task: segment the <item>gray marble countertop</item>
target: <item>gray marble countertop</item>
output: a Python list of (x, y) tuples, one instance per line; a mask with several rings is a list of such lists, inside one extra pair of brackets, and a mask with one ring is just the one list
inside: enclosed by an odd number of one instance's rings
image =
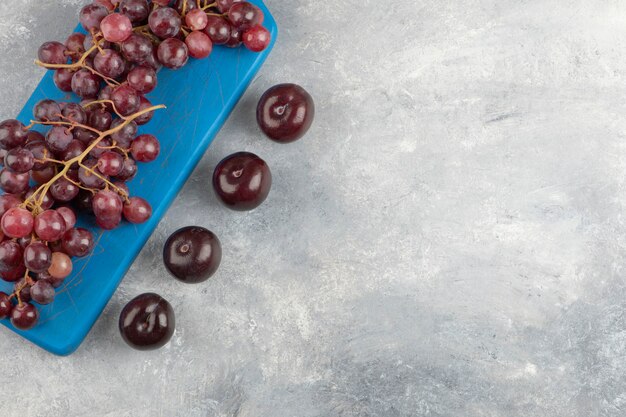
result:
[[(626, 173), (626, 4), (617, 0), (514, 0), (360, 1), (267, 0), (282, 30), (274, 52), (136, 262), (82, 346), (69, 358), (54, 357), (0, 328), (2, 416), (326, 417), (407, 416), (585, 417), (626, 415), (626, 220), (624, 216)], [(18, 0), (0, 2), (0, 119), (14, 117), (43, 74), (31, 63), (37, 47), (45, 40), (63, 39), (74, 26), (81, 0)], [(317, 120), (307, 139), (286, 147), (261, 138), (253, 119), (256, 100), (267, 87), (280, 82), (298, 82), (317, 99)], [(217, 203), (208, 181), (214, 165), (226, 154), (240, 150), (256, 151), (271, 164), (275, 182), (268, 202), (247, 215), (228, 211)], [(171, 279), (162, 266), (160, 253), (167, 234), (190, 223), (205, 226), (219, 234), (224, 246), (224, 261), (216, 277), (202, 286), (185, 286)], [(157, 291), (174, 304), (178, 328), (170, 345), (146, 354), (129, 349), (118, 335), (117, 319), (122, 306), (137, 293)]]

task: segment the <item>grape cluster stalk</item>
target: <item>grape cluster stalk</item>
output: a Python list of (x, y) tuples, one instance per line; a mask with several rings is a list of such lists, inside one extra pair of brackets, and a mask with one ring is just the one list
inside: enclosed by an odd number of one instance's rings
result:
[(138, 133), (139, 126), (146, 125), (163, 105), (153, 105), (145, 96), (157, 87), (157, 73), (163, 67), (175, 70), (187, 65), (190, 58), (201, 59), (209, 57), (215, 44), (233, 48), (243, 45), (253, 53), (267, 49), (272, 37), (263, 24), (263, 12), (250, 2), (237, 0), (95, 0), (80, 10), (80, 22), (86, 33), (72, 33), (64, 43), (53, 41), (41, 44), (35, 64), (54, 72), (54, 83), (61, 91), (72, 92), (82, 100), (78, 103), (42, 99), (33, 109), (33, 121), (27, 126), (13, 119), (0, 122), (0, 188), (5, 192), (0, 197), (0, 278), (15, 285), (11, 295), (0, 291), (0, 319), (9, 318), (15, 328), (26, 330), (37, 325), (39, 314), (36, 304), (45, 305), (54, 301), (56, 290), (73, 271), (73, 259), (90, 255), (95, 244), (92, 230), (76, 226), (78, 211), (94, 214), (96, 225), (105, 230), (115, 229), (124, 220), (138, 225), (151, 218), (152, 208), (145, 199), (131, 195), (126, 183), (137, 175), (138, 164), (155, 161), (160, 152), (160, 143), (154, 135)]

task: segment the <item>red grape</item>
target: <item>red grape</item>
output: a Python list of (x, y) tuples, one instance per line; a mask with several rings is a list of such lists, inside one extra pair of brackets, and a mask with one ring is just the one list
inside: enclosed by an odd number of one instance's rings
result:
[(187, 13), (185, 17), (185, 21), (188, 27), (195, 31), (205, 29), (207, 25), (208, 21), (208, 16), (203, 10), (199, 9), (193, 9)]
[(163, 41), (158, 47), (157, 53), (159, 62), (168, 68), (176, 69), (183, 67), (188, 62), (188, 49), (185, 43), (175, 38), (170, 38)]
[(108, 137), (103, 138), (105, 139), (100, 140), (100, 141), (97, 146), (92, 149), (89, 154), (89, 156), (94, 158), (98, 158), (105, 152), (109, 150), (112, 145), (111, 139)]
[(13, 208), (18, 206), (22, 203), (21, 199), (13, 195), (9, 194), (0, 195), (0, 217), (4, 215), (10, 208)]
[(71, 142), (74, 138), (71, 131), (67, 127), (59, 125), (55, 125), (48, 132), (46, 136), (46, 143), (49, 148), (54, 152), (62, 152), (66, 150)]
[(183, 15), (186, 13), (188, 13), (193, 10), (197, 10), (198, 8), (197, 0), (175, 0), (174, 4), (174, 8), (176, 9), (179, 14)]
[(17, 242), (20, 246), (23, 249), (29, 245), (32, 241), (32, 235), (30, 235), (17, 239)]
[(100, 89), (101, 78), (86, 69), (82, 69), (74, 73), (71, 83), (72, 91), (81, 98), (96, 98)]
[(77, 209), (81, 211), (89, 214), (93, 214), (92, 204), (93, 196), (91, 192), (86, 190), (81, 190), (78, 195), (74, 201), (75, 206), (76, 205)]
[(27, 209), (16, 207), (8, 209), (3, 215), (0, 223), (4, 234), (12, 238), (20, 238), (28, 235), (33, 231), (34, 221), (32, 214)]
[(117, 181), (115, 181), (112, 183), (124, 193), (128, 196), (130, 193), (128, 185), (126, 183)]
[(30, 294), (32, 301), (42, 305), (46, 305), (52, 303), (55, 297), (55, 291), (53, 285), (49, 281), (45, 280), (39, 280), (32, 286), (30, 290)]
[(160, 146), (157, 138), (152, 135), (145, 134), (139, 136), (132, 142), (131, 147), (131, 153), (134, 159), (139, 162), (151, 162), (155, 160), (158, 156), (160, 150)]
[(134, 68), (128, 73), (127, 78), (128, 84), (138, 92), (142, 94), (146, 94), (154, 90), (157, 84), (157, 78), (156, 71), (149, 67), (140, 65)]
[(72, 262), (70, 258), (67, 254), (60, 252), (52, 252), (52, 261), (50, 267), (48, 268), (48, 272), (52, 277), (57, 278), (64, 278), (68, 276), (71, 272), (73, 267)]
[[(100, 91), (98, 95), (98, 100), (106, 100), (110, 101), (111, 99), (111, 95), (113, 91), (113, 87), (109, 85), (105, 85)], [(108, 103), (103, 103), (100, 105), (110, 112), (113, 112), (113, 107), (110, 103), (106, 102)], [(126, 63), (124, 66), (126, 67)]]
[(125, 62), (121, 55), (117, 51), (110, 49), (105, 49), (96, 54), (94, 58), (94, 69), (103, 75), (110, 78), (116, 78), (123, 74), (125, 69)]
[(56, 173), (54, 167), (48, 166), (38, 170), (33, 169), (31, 172), (31, 177), (35, 182), (39, 184), (43, 184), (51, 180)]
[(70, 208), (65, 206), (61, 206), (56, 209), (59, 214), (63, 217), (66, 226), (66, 230), (69, 230), (73, 228), (76, 222), (76, 215), (74, 211)]
[[(87, 34), (83, 43), (83, 46), (85, 50), (91, 49), (95, 44), (93, 38), (91, 34)], [(102, 49), (107, 49), (111, 46), (109, 42), (105, 40), (100, 38), (98, 41), (99, 47)], [(93, 51), (92, 51), (89, 57), (93, 58), (98, 51), (97, 49)], [(90, 61), (86, 61), (87, 65)]]
[(0, 188), (7, 193), (12, 194), (20, 194), (24, 192), (28, 189), (29, 177), (29, 173), (17, 173), (5, 168), (0, 171)]
[(115, 4), (119, 3), (117, 2), (119, 1), (105, 0), (93, 0), (94, 5), (95, 4), (98, 4), (104, 6), (108, 11), (112, 11), (115, 10)]
[(87, 123), (87, 115), (83, 107), (76, 103), (67, 103), (62, 112), (63, 116), (67, 119), (74, 123), (83, 124)]
[(31, 300), (30, 289), (31, 287), (26, 282), (24, 278), (21, 279), (14, 283), (14, 293), (19, 293), (19, 296), (22, 302), (30, 302)]
[(205, 33), (198, 31), (192, 31), (185, 39), (185, 44), (187, 45), (190, 56), (200, 59), (208, 57), (212, 51), (212, 43), (209, 37)]
[(85, 50), (84, 44), (85, 42), (85, 35), (81, 33), (75, 32), (70, 35), (66, 40), (65, 45), (67, 52), (73, 60), (77, 60), (84, 54)]
[(69, 229), (63, 236), (62, 241), (61, 239), (63, 249), (68, 255), (76, 257), (83, 257), (89, 254), (93, 249), (95, 243), (93, 235), (89, 230), (80, 227), (78, 228)]
[[(135, 121), (131, 121), (119, 130), (111, 135), (111, 139), (119, 146), (123, 148), (128, 148), (131, 142), (137, 134), (138, 126)], [(114, 119), (111, 125), (111, 129), (114, 129), (125, 121), (122, 119)]]
[(40, 61), (46, 64), (53, 64), (58, 65), (67, 63), (66, 48), (62, 43), (55, 41), (50, 42), (46, 42), (39, 47), (38, 53), (38, 57)]
[[(82, 142), (76, 139), (75, 139), (70, 142), (68, 146), (63, 152), (59, 153), (59, 156), (62, 161), (68, 161), (75, 158), (79, 156), (83, 153), (87, 146)], [(76, 162), (72, 165), (76, 167)]]
[[(49, 191), (44, 194), (42, 201), (41, 199), (41, 208), (44, 210), (51, 208), (55, 201)], [(30, 188), (29, 189), (24, 196), (25, 200), (29, 199), (34, 193), (38, 188), (38, 186), (34, 186)]]
[(153, 44), (152, 50), (148, 56), (143, 60), (139, 62), (142, 65), (147, 66), (154, 69), (158, 71), (162, 66), (163, 65), (159, 62), (158, 55), (158, 46), (154, 45)]
[(147, 0), (122, 0), (119, 5), (120, 14), (121, 13), (125, 15), (129, 18), (131, 22), (136, 23), (142, 22), (149, 16), (150, 8)]
[(34, 106), (33, 111), (33, 115), (36, 120), (43, 121), (59, 121), (62, 112), (59, 104), (53, 100), (45, 99), (40, 101)]
[(34, 231), (40, 239), (51, 242), (59, 240), (66, 231), (66, 225), (63, 216), (55, 210), (46, 210), (38, 215), (35, 219), (34, 226)]
[[(150, 111), (146, 113), (145, 113), (138, 117), (134, 120), (137, 124), (138, 125), (143, 125), (148, 123), (152, 118), (154, 114), (154, 111)], [(139, 111), (141, 111), (150, 108), (152, 105), (148, 99), (146, 99), (143, 95), (141, 96), (140, 97), (140, 103)]]
[(112, 191), (108, 190), (101, 190), (94, 195), (92, 203), (93, 211), (97, 218), (107, 219), (121, 216), (123, 208), (122, 201), (119, 195)]
[(4, 319), (10, 317), (13, 306), (10, 300), (10, 299), (9, 295), (3, 292), (0, 292), (0, 319)]
[(230, 48), (235, 48), (240, 46), (242, 42), (241, 37), (242, 39), (242, 32), (234, 26), (230, 25), (230, 35), (228, 41), (224, 45)]
[(152, 213), (152, 209), (149, 203), (145, 199), (138, 197), (131, 197), (129, 203), (125, 204), (123, 208), (123, 212), (125, 219), (131, 223), (138, 224), (143, 223), (150, 218)]
[(8, 151), (4, 159), (4, 165), (9, 169), (15, 172), (20, 173), (26, 173), (32, 169), (34, 165), (34, 158), (33, 154), (30, 150), (23, 148), (14, 148)]
[(58, 288), (59, 287), (63, 284), (64, 280), (64, 278), (55, 278), (50, 275), (47, 271), (37, 274), (37, 279), (40, 281), (45, 281), (50, 283), (54, 288)]
[(112, 114), (107, 111), (105, 107), (97, 107), (89, 112), (88, 121), (88, 125), (93, 128), (100, 131), (106, 131), (110, 126), (112, 122), (113, 118)]
[(242, 37), (244, 45), (250, 50), (254, 52), (258, 52), (262, 51), (267, 48), (271, 40), (271, 35), (267, 29), (260, 25), (256, 25), (244, 32)]
[(55, 84), (61, 91), (66, 92), (72, 92), (71, 82), (75, 71), (67, 68), (60, 68), (55, 71), (53, 78)]
[(26, 302), (22, 302), (14, 307), (11, 312), (11, 324), (16, 328), (22, 330), (26, 330), (30, 329), (35, 326), (38, 320), (39, 316), (38, 310), (31, 304)]
[(124, 165), (123, 169), (121, 173), (115, 176), (116, 179), (124, 182), (129, 181), (134, 178), (137, 172), (137, 166), (135, 162), (132, 158), (128, 158), (124, 160)]
[(100, 174), (98, 175), (96, 171), (97, 161), (96, 159), (90, 159), (83, 161), (82, 166), (79, 167), (78, 173), (78, 177), (81, 183), (86, 187), (99, 189), (105, 187), (104, 175)]
[(4, 121), (0, 123), (0, 148), (5, 149), (10, 149), (19, 146), (23, 145), (27, 138), (28, 132), (25, 127), (22, 123), (18, 121), (13, 119), (9, 119)]
[(156, 36), (162, 39), (172, 38), (178, 34), (181, 28), (182, 22), (181, 18), (177, 11), (169, 7), (162, 7), (156, 9), (150, 13), (148, 22), (151, 30)]
[(122, 155), (112, 151), (106, 151), (99, 157), (98, 162), (98, 170), (102, 173), (108, 176), (113, 176), (117, 175), (122, 171), (123, 167), (123, 159)]
[(27, 146), (31, 142), (43, 141), (44, 140), (44, 136), (39, 132), (33, 130), (29, 130), (27, 133), (27, 138), (25, 142)]
[(16, 241), (12, 240), (6, 240), (1, 242), (0, 243), (0, 271), (5, 272), (9, 271), (19, 266), (23, 261), (23, 252), (22, 248)]
[(256, 6), (246, 1), (233, 4), (228, 11), (228, 17), (231, 23), (240, 30), (246, 30), (254, 26), (259, 25), (263, 22), (264, 18), (263, 12)]
[(126, 59), (132, 62), (142, 62), (148, 58), (152, 54), (153, 46), (151, 41), (145, 36), (137, 34), (131, 34), (121, 45), (121, 49), (122, 53)]
[(227, 13), (234, 3), (240, 2), (243, 0), (217, 0), (216, 2), (218, 10), (222, 13)]
[(110, 137), (104, 137), (106, 138), (100, 140), (96, 146), (90, 150), (89, 155), (90, 158), (95, 158), (95, 159), (99, 158), (102, 154), (110, 149), (112, 145), (112, 141), (111, 141)]
[(87, 31), (96, 30), (100, 29), (100, 24), (103, 19), (108, 15), (108, 11), (106, 7), (98, 4), (91, 4), (82, 8), (79, 15), (79, 19), (83, 27)]
[(36, 241), (29, 244), (24, 250), (24, 264), (28, 270), (38, 273), (46, 271), (51, 266), (52, 258), (52, 253), (48, 247), (48, 246), (41, 242)]
[(128, 85), (123, 84), (115, 88), (111, 94), (111, 99), (115, 105), (115, 109), (123, 116), (131, 115), (139, 110), (140, 102), (139, 95), (135, 89)]
[(112, 217), (96, 217), (96, 223), (101, 229), (106, 230), (112, 230), (118, 227), (122, 220), (122, 218), (121, 213), (120, 215)]
[(8, 282), (15, 282), (21, 279), (24, 275), (26, 271), (26, 269), (22, 262), (20, 265), (13, 269), (9, 271), (4, 272), (0, 272), (0, 278), (5, 281)]
[(90, 130), (78, 127), (73, 130), (73, 132), (74, 138), (80, 141), (85, 144), (90, 144), (96, 139), (98, 135), (94, 132)]
[(126, 40), (132, 33), (132, 24), (130, 19), (126, 15), (118, 13), (112, 13), (107, 16), (101, 21), (100, 28), (106, 41), (117, 43)]
[(224, 18), (217, 16), (208, 16), (208, 19), (206, 27), (204, 31), (209, 37), (213, 44), (220, 45), (225, 44), (229, 41), (231, 34), (231, 26)]

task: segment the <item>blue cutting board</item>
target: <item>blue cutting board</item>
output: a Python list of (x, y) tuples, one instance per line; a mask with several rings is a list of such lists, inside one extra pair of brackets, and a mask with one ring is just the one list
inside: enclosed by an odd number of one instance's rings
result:
[[(73, 273), (58, 290), (56, 300), (48, 306), (40, 306), (40, 323), (29, 331), (16, 330), (7, 319), (0, 323), (42, 348), (59, 355), (68, 355), (77, 349), (103, 310), (134, 260), (169, 207), (273, 48), (277, 33), (276, 22), (261, 0), (249, 0), (261, 8), (265, 14), (264, 26), (272, 33), (272, 44), (262, 53), (253, 53), (243, 47), (232, 49), (217, 45), (209, 58), (201, 60), (191, 59), (185, 67), (175, 71), (162, 68), (158, 75), (158, 86), (148, 97), (153, 104), (165, 104), (168, 109), (158, 110), (150, 123), (140, 127), (140, 132), (153, 134), (159, 138), (162, 152), (157, 160), (148, 164), (139, 164), (138, 176), (128, 184), (132, 194), (148, 199), (153, 208), (153, 216), (147, 223), (140, 225), (125, 223), (115, 231), (97, 232), (95, 249), (89, 257), (75, 260)], [(48, 71), (18, 116), (21, 122), (28, 124), (32, 117), (32, 108), (40, 99), (49, 98), (61, 101), (78, 101), (77, 97), (58, 90), (53, 82), (53, 73)], [(95, 232), (97, 228), (89, 215), (81, 214), (82, 223)], [(0, 280), (0, 290), (11, 294), (13, 285)], [(256, 123), (251, 115), (250, 123)]]

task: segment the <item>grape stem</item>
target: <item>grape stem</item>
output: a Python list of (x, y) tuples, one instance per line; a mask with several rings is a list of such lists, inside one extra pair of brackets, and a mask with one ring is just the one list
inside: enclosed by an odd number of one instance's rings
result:
[(136, 32), (141, 32), (143, 33), (144, 31), (149, 29), (149, 25), (145, 24), (147, 25), (144, 25), (133, 27), (133, 31)]
[(128, 149), (125, 149), (119, 146), (117, 146), (117, 144), (114, 140), (113, 143), (111, 146), (99, 146), (96, 148), (100, 149), (105, 150), (117, 150), (123, 153), (126, 158), (128, 158)]
[(98, 44), (94, 44), (90, 49), (86, 51), (83, 55), (77, 62), (70, 64), (51, 64), (45, 63), (37, 59), (35, 63), (40, 66), (49, 69), (76, 69), (81, 68), (85, 66), (85, 62), (89, 55), (93, 52), (98, 48)]
[(73, 184), (79, 188), (84, 190), (89, 191), (93, 194), (96, 194), (94, 193), (98, 191), (97, 190), (92, 188), (86, 187), (75, 181), (66, 175), (66, 176), (63, 177), (69, 182)]
[(35, 283), (31, 276), (29, 274), (30, 271), (27, 269), (24, 276), (25, 284), (24, 286), (31, 286)]
[(49, 162), (57, 164), (62, 164), (65, 162), (50, 158), (45, 157), (47, 158), (41, 159), (36, 159), (34, 160), (35, 162), (44, 164)]
[(35, 125), (46, 125), (51, 126), (55, 125), (62, 126), (69, 126), (71, 129), (77, 127), (86, 129), (98, 134), (101, 132), (89, 126), (87, 126), (79, 123), (71, 122), (58, 121), (54, 122), (50, 121), (39, 121), (31, 120), (31, 123), (24, 128), (27, 130), (31, 129)]
[(203, 11), (217, 6), (217, 2), (212, 2), (214, 3), (207, 4), (207, 0), (201, 0), (203, 1), (203, 5), (201, 8)]
[(113, 101), (108, 99), (103, 99), (101, 100), (97, 100), (87, 103), (83, 105), (84, 108), (97, 104), (110, 104), (112, 107), (117, 116), (124, 120), (128, 119), (118, 111)]
[(14, 297), (18, 300), (18, 305), (22, 305), (22, 301), (20, 296), (20, 292), (27, 286), (33, 286), (35, 282), (33, 280), (29, 275), (30, 271), (26, 269), (23, 280), (15, 289), (13, 293), (8, 297), (12, 298)]
[(83, 67), (84, 68), (88, 70), (94, 74), (100, 77), (104, 80), (106, 84), (112, 87), (115, 87), (120, 85), (121, 84), (117, 81), (109, 77), (105, 76), (89, 66), (85, 64)]
[(121, 189), (111, 182), (105, 177), (101, 175), (92, 168), (89, 167), (79, 162), (79, 166), (86, 170), (106, 183), (107, 187), (110, 187), (114, 189), (118, 195), (120, 195), (127, 203), (130, 202), (128, 195), (125, 191)]
[(65, 69), (76, 70), (83, 68), (102, 78), (109, 86), (115, 87), (120, 85), (120, 83), (113, 79), (102, 74), (85, 63), (87, 59), (94, 51), (99, 50), (101, 54), (103, 51), (100, 46), (100, 40), (97, 39), (101, 36), (101, 33), (99, 32), (93, 35), (94, 45), (83, 54), (79, 60), (71, 64), (51, 64), (45, 63), (37, 59), (35, 63), (39, 66), (49, 69)]

